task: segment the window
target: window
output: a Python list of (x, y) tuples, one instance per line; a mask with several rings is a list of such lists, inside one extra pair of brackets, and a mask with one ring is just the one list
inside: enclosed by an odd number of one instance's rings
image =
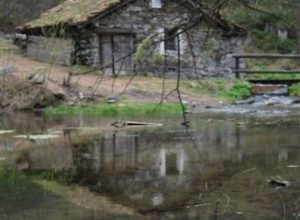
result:
[(150, 6), (153, 8), (161, 8), (162, 6), (162, 0), (151, 0), (151, 2)]
[(178, 31), (174, 30), (165, 30), (165, 50), (177, 51), (175, 50), (177, 50), (176, 33)]

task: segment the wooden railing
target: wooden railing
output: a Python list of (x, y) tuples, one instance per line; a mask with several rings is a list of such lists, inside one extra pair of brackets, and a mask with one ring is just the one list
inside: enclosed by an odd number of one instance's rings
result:
[(240, 73), (244, 73), (248, 74), (259, 73), (263, 74), (266, 73), (287, 74), (300, 73), (300, 70), (287, 70), (283, 69), (279, 70), (263, 70), (245, 69), (241, 69), (240, 66), (240, 60), (244, 58), (245, 59), (295, 59), (300, 60), (300, 55), (293, 55), (273, 54), (235, 54), (234, 53), (233, 58), (235, 58), (235, 70), (234, 70), (236, 79), (237, 78), (240, 78)]

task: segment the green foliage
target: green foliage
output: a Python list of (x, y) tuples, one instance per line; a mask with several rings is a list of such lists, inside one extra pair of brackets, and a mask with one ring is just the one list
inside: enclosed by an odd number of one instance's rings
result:
[(161, 54), (155, 53), (153, 56), (153, 62), (157, 65), (163, 65), (164, 63), (164, 58)]
[[(236, 1), (232, 1), (224, 8), (223, 14), (231, 21), (243, 27), (251, 33), (253, 41), (252, 42), (251, 47), (255, 48), (259, 52), (270, 52), (286, 54), (289, 53), (294, 52), (296, 47), (296, 33), (297, 27), (295, 16), (295, 2), (288, 0), (283, 1), (281, 0), (249, 0), (244, 2), (252, 7), (252, 9)], [(277, 30), (283, 30), (288, 31), (288, 40), (280, 40), (277, 35)], [(255, 8), (259, 10), (254, 10)]]
[(146, 38), (138, 45), (137, 50), (135, 54), (135, 60), (137, 64), (142, 64), (149, 49), (151, 49), (151, 47), (153, 44), (153, 38), (152, 40), (153, 36), (151, 35)]
[(111, 116), (123, 116), (152, 115), (169, 114), (180, 113), (182, 110), (180, 105), (178, 104), (167, 103), (161, 104), (150, 103), (138, 104), (134, 103), (130, 104), (108, 104), (98, 104), (90, 105), (83, 107), (62, 106), (56, 107), (50, 107), (45, 110), (45, 113), (50, 116), (61, 115), (76, 115), (82, 113), (88, 115)]
[(287, 39), (288, 40), (280, 40), (275, 43), (277, 43), (275, 47), (278, 52), (284, 54), (292, 53), (296, 47), (294, 46), (296, 46), (296, 42), (295, 40), (291, 40)]
[(50, 27), (44, 27), (40, 30), (42, 30), (42, 35), (49, 38), (65, 38), (67, 34), (66, 35), (66, 30), (64, 26), (59, 24), (55, 25), (54, 25), (49, 28)]
[(289, 87), (289, 94), (295, 96), (300, 96), (300, 84), (298, 83), (299, 84), (294, 84)]
[(260, 60), (250, 59), (247, 62), (247, 68), (250, 69), (257, 70), (257, 73), (251, 74), (244, 76), (248, 79), (299, 79), (300, 77), (300, 71), (299, 69), (299, 73), (290, 73), (292, 74), (284, 73), (261, 73), (260, 70), (270, 70), (274, 69), (274, 70), (278, 69), (289, 70), (296, 70), (298, 66), (297, 62), (293, 60), (289, 59), (284, 59), (272, 60), (272, 61), (264, 59)]
[(247, 68), (255, 69), (260, 70), (264, 70), (268, 68), (270, 63), (267, 62), (267, 61), (260, 59), (259, 60), (253, 59), (248, 59), (246, 65), (247, 63)]
[(257, 48), (259, 48), (264, 51), (272, 51), (277, 52), (282, 54), (286, 54), (291, 53), (293, 52), (296, 46), (296, 40), (289, 39), (283, 40), (279, 39), (275, 34), (271, 34), (261, 30), (255, 29), (254, 32), (255, 33), (257, 38), (254, 43)]
[(294, 68), (298, 65), (297, 64), (290, 60), (286, 59), (282, 59), (274, 63), (267, 62), (263, 60), (252, 60), (251, 62), (247, 62), (247, 64), (248, 68), (252, 69), (257, 70), (257, 73), (246, 75), (247, 79), (299, 79), (300, 77), (300, 71), (297, 73), (288, 74), (286, 73), (283, 74), (279, 73), (260, 73), (259, 70), (276, 69), (284, 69), (289, 70)]
[(13, 168), (5, 167), (7, 166), (3, 166), (1, 167), (0, 168), (0, 186), (10, 186), (12, 187), (22, 183), (23, 185), (25, 177), (21, 172), (20, 172)]
[[(232, 21), (239, 24), (248, 29), (253, 29), (257, 28), (263, 30), (266, 23), (272, 24), (275, 29), (287, 29), (292, 31), (295, 23), (294, 19), (295, 11), (294, 2), (291, 0), (258, 0), (260, 1), (254, 0), (248, 0), (244, 2), (252, 7), (259, 10), (254, 10), (244, 6), (237, 1), (231, 1), (224, 10), (224, 14)], [(264, 10), (267, 13), (263, 13)]]
[(282, 69), (291, 70), (296, 69), (298, 66), (298, 62), (297, 60), (285, 59), (281, 59), (277, 60), (274, 64), (274, 68), (278, 69)]
[(299, 79), (300, 77), (300, 70), (299, 73), (288, 74), (272, 73), (263, 73), (251, 74), (251, 76), (247, 78), (250, 79), (267, 79), (265, 80), (270, 79), (283, 79), (281, 80), (286, 79)]
[(204, 79), (197, 81), (184, 81), (182, 82), (182, 86), (196, 93), (203, 94), (232, 101), (241, 99), (249, 97), (251, 94), (251, 86), (248, 82), (240, 80), (223, 78), (220, 78), (216, 79)]
[(213, 50), (219, 47), (219, 41), (214, 37), (212, 37), (208, 39), (207, 42), (207, 48)]
[(231, 100), (238, 100), (250, 97), (251, 95), (251, 87), (250, 83), (249, 83), (245, 81), (237, 81), (230, 89), (224, 92), (219, 92), (219, 96)]

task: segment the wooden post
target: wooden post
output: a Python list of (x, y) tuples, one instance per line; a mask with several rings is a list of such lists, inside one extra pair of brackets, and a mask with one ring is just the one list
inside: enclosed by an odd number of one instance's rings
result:
[(114, 37), (115, 36), (111, 35), (111, 44), (112, 58), (112, 73), (114, 77), (115, 75), (115, 50)]
[(238, 79), (240, 79), (240, 68), (239, 70), (240, 62), (240, 57), (236, 56), (238, 57), (235, 57), (236, 61), (235, 59), (235, 77)]
[(139, 152), (139, 136), (137, 132), (135, 133), (134, 142), (134, 161), (133, 165), (135, 168), (138, 164)]
[(106, 149), (105, 141), (105, 137), (102, 137), (101, 140), (101, 145), (99, 146), (100, 148), (100, 169), (104, 170), (105, 166), (105, 155), (106, 157), (105, 152), (105, 147)]
[(113, 171), (117, 170), (116, 169), (116, 161), (117, 163), (116, 158), (117, 155), (116, 154), (116, 149), (117, 145), (116, 147), (117, 143), (116, 140), (117, 136), (115, 131), (112, 138), (113, 145), (112, 152), (113, 159), (112, 157), (112, 164), (113, 162), (112, 167)]
[(181, 75), (181, 52), (180, 43), (180, 39), (179, 35), (176, 36), (177, 44), (177, 88), (179, 88), (180, 81)]

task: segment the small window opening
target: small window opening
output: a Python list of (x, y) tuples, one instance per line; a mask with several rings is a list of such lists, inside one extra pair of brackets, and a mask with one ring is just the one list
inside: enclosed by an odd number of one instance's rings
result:
[(168, 71), (171, 72), (175, 72), (176, 70), (176, 68), (174, 67), (168, 67)]
[(165, 30), (165, 50), (177, 51), (175, 50), (177, 50), (176, 35), (176, 30)]
[(151, 7), (154, 8), (162, 8), (162, 0), (151, 0)]

